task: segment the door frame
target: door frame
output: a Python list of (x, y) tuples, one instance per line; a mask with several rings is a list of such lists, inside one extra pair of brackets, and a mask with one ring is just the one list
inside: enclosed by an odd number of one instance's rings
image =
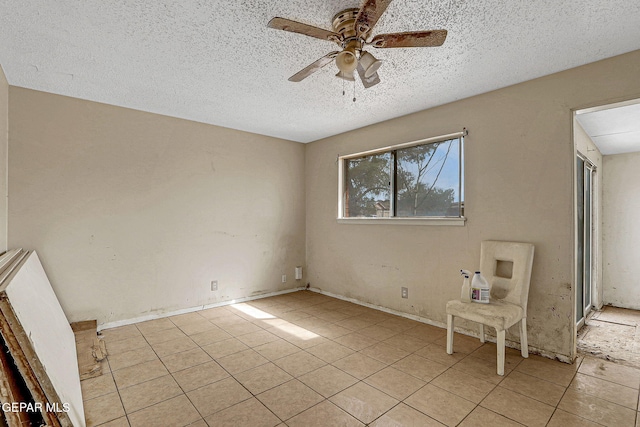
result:
[[(572, 357), (575, 358), (577, 354), (577, 334), (584, 321), (576, 322), (577, 310), (577, 302), (578, 258), (578, 205), (577, 160), (579, 156), (585, 159), (595, 167), (595, 173), (592, 178), (592, 197), (591, 204), (592, 208), (591, 253), (591, 277), (592, 281), (591, 294), (592, 309), (600, 309), (603, 303), (602, 296), (602, 273), (601, 242), (602, 236), (600, 227), (601, 193), (602, 189), (600, 180), (601, 168), (601, 161), (594, 159), (593, 152), (597, 153), (601, 160), (601, 155), (591, 140), (592, 148), (587, 147), (579, 149), (576, 129), (579, 125), (575, 115), (595, 108), (589, 108), (572, 110), (572, 124), (571, 128), (573, 151), (573, 157), (571, 169), (572, 173), (573, 222), (572, 229), (573, 244), (572, 271), (573, 278), (571, 291), (572, 313), (571, 321), (573, 330), (572, 337)], [(607, 108), (604, 106), (596, 108)]]

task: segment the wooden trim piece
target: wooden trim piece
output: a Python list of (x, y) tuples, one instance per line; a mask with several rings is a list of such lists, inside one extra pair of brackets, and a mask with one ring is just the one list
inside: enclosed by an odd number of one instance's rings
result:
[[(26, 399), (15, 377), (16, 372), (12, 367), (10, 357), (8, 354), (8, 349), (3, 338), (0, 344), (0, 386), (2, 387), (0, 395), (0, 401), (3, 403), (24, 402)], [(19, 427), (29, 425), (29, 418), (27, 414), (23, 412), (17, 412), (9, 411), (4, 413), (5, 419), (9, 427)]]
[[(34, 371), (29, 364), (28, 357), (23, 350), (20, 342), (17, 338), (13, 331), (12, 324), (15, 325), (16, 321), (15, 317), (6, 297), (5, 293), (0, 296), (0, 331), (19, 371), (32, 395), (34, 402), (40, 403), (44, 409), (49, 401)], [(57, 427), (62, 427), (55, 413), (50, 413), (42, 410), (42, 416), (48, 426)], [(5, 314), (8, 310), (10, 312), (9, 319)]]
[[(55, 406), (62, 409), (63, 405), (48, 375), (29, 340), (29, 338), (23, 328), (16, 316), (6, 295), (0, 295), (0, 311), (7, 320), (16, 339), (29, 365), (45, 396), (46, 401)], [(43, 410), (43, 416), (46, 414), (55, 421), (51, 426), (73, 427), (71, 420), (65, 412), (47, 412)]]
[(106, 349), (104, 346), (104, 341), (98, 338), (97, 333), (97, 320), (89, 320), (87, 321), (71, 323), (71, 327), (75, 334), (76, 351), (80, 380), (84, 380), (102, 375), (102, 366), (101, 362), (106, 356)]
[(86, 321), (74, 322), (70, 324), (71, 327), (74, 333), (75, 332), (90, 330), (96, 331), (97, 329), (97, 320), (88, 320)]

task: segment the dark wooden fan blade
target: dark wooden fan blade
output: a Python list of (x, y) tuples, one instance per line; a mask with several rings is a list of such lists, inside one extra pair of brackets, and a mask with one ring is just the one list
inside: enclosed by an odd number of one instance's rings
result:
[(373, 86), (381, 82), (378, 75), (377, 72), (367, 78), (365, 76), (365, 71), (361, 64), (358, 64), (357, 71), (359, 75), (365, 89)]
[(269, 21), (268, 26), (270, 28), (278, 29), (290, 32), (297, 33), (320, 39), (331, 41), (335, 41), (340, 39), (340, 35), (338, 33), (298, 22), (283, 18), (275, 17)]
[(289, 78), (288, 80), (294, 82), (299, 82), (312, 74), (316, 72), (331, 62), (332, 62), (339, 52), (338, 51), (334, 51), (322, 57), (298, 72)]
[(391, 2), (391, 0), (366, 0), (356, 17), (355, 26), (358, 37), (365, 35), (373, 28), (388, 6)]
[(377, 48), (419, 47), (434, 47), (441, 46), (445, 41), (447, 34), (447, 30), (433, 30), (429, 31), (407, 32), (399, 33), (381, 34), (374, 37), (369, 44), (370, 44)]

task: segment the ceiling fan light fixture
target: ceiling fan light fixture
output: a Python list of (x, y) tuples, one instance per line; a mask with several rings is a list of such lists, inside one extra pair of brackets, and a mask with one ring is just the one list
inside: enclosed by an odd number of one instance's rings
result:
[(355, 78), (353, 72), (351, 73), (345, 73), (341, 71), (339, 71), (336, 75), (336, 77), (350, 82), (355, 81)]
[(356, 54), (354, 49), (350, 48), (346, 48), (337, 55), (336, 60), (336, 65), (341, 72), (347, 74), (352, 74), (358, 66), (358, 62)]
[(375, 74), (382, 64), (382, 62), (374, 57), (373, 55), (368, 52), (363, 52), (360, 58), (360, 63), (364, 70), (364, 74), (365, 78), (369, 78)]
[(317, 60), (289, 78), (290, 81), (299, 82), (334, 61), (339, 71), (337, 77), (350, 81), (354, 80), (354, 71), (358, 71), (358, 76), (365, 88), (369, 88), (381, 82), (377, 72), (382, 63), (371, 54), (364, 51), (365, 46), (370, 46), (376, 48), (402, 48), (433, 47), (442, 46), (447, 36), (447, 29), (400, 32), (372, 35), (372, 31), (392, 0), (361, 0), (363, 3), (360, 8), (350, 8), (342, 10), (335, 15), (332, 22), (332, 31), (288, 19), (279, 17), (272, 18), (266, 25), (270, 28), (296, 33), (335, 43), (340, 47), (341, 51), (334, 51)]

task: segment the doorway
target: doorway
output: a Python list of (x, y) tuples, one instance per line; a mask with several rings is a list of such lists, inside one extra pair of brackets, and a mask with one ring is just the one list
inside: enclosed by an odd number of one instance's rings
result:
[(576, 352), (603, 358), (640, 367), (640, 293), (637, 287), (636, 267), (640, 254), (640, 223), (636, 219), (640, 204), (640, 98), (575, 111), (573, 128), (575, 161), (574, 166), (574, 310)]

